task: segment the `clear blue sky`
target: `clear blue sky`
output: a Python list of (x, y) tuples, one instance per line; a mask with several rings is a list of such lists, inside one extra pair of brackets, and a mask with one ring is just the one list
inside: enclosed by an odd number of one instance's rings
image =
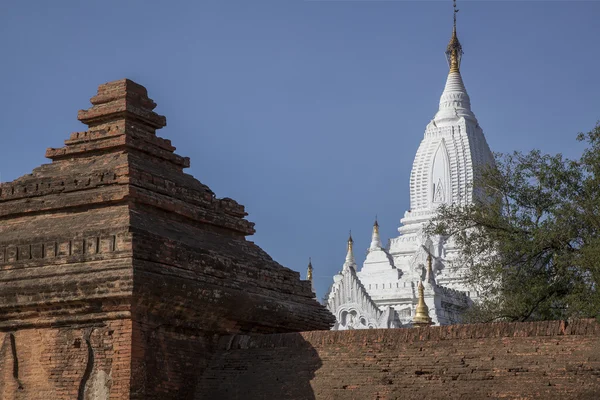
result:
[[(427, 123), (435, 113), (448, 69), (443, 53), (451, 32), (452, 1), (302, 1), (298, 0), (98, 1), (3, 1), (0, 5), (1, 92), (0, 101), (0, 171), (3, 182), (14, 179), (44, 162), (45, 147), (59, 147), (71, 132), (84, 128), (76, 119), (76, 110), (87, 107), (99, 84), (126, 76), (147, 87), (159, 113), (167, 116), (168, 126), (158, 133), (172, 140), (181, 155), (192, 157), (191, 173), (222, 197), (231, 197), (245, 205), (258, 232), (252, 239), (284, 265), (305, 273), (308, 257), (312, 255), (318, 294), (320, 299), (343, 263), (349, 228), (355, 237), (357, 258), (362, 264), (374, 217), (378, 213), (384, 240), (397, 235), (399, 220), (409, 205), (408, 181), (412, 162)], [(574, 138), (577, 132), (591, 129), (600, 117), (600, 50), (600, 1), (459, 1), (459, 36), (465, 52), (462, 73), (476, 114), (493, 151), (529, 150), (533, 148), (575, 156), (581, 151)]]

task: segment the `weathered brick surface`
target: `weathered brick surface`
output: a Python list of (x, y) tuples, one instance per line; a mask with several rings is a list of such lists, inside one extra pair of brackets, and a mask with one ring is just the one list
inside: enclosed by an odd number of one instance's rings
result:
[(334, 317), (315, 300), (309, 283), (300, 281), (299, 274), (278, 264), (244, 236), (254, 234), (254, 224), (246, 220), (244, 207), (230, 198), (218, 199), (208, 187), (183, 171), (190, 159), (177, 155), (169, 140), (158, 137), (155, 130), (166, 126), (166, 118), (152, 111), (156, 106), (143, 87), (126, 79), (101, 85), (90, 109), (79, 111), (79, 119), (90, 127), (84, 132), (73, 133), (62, 148), (48, 149), (45, 155), (53, 161), (12, 182), (0, 183), (0, 399), (191, 399), (197, 395), (197, 382), (212, 353), (217, 335), (235, 333), (276, 333), (329, 328)]
[(428, 399), (472, 399), (495, 398), (522, 399), (600, 399), (600, 326), (593, 321), (582, 320), (566, 324), (560, 321), (529, 323), (506, 323), (436, 327), (414, 329), (311, 332), (267, 335), (241, 335), (222, 338), (219, 345), (220, 350), (211, 362), (199, 386), (203, 394), (200, 398), (225, 399)]
[(127, 320), (114, 320), (98, 325), (90, 325), (82, 327), (47, 328), (18, 330), (12, 333), (0, 333), (0, 398), (4, 400), (31, 399), (129, 399), (131, 347), (131, 322)]

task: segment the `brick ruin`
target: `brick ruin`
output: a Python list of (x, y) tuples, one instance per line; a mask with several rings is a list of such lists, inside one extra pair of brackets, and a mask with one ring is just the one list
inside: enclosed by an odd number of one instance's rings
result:
[(274, 333), (329, 329), (335, 318), (316, 301), (309, 282), (299, 280), (299, 274), (274, 262), (265, 252), (244, 237), (254, 233), (253, 223), (246, 221), (244, 207), (229, 198), (219, 199), (207, 186), (182, 171), (189, 166), (189, 159), (176, 154), (171, 142), (156, 135), (156, 130), (166, 126), (166, 119), (152, 110), (157, 106), (148, 96), (145, 88), (127, 79), (101, 85), (90, 109), (80, 111), (77, 118), (89, 127), (87, 131), (73, 133), (61, 149), (47, 149), (46, 156), (53, 162), (34, 169), (33, 173), (0, 185), (0, 399), (193, 399), (197, 377), (201, 376), (219, 335), (238, 333)]
[(299, 280), (299, 274), (278, 264), (246, 237), (255, 233), (243, 207), (230, 198), (218, 199), (209, 188), (184, 172), (190, 159), (177, 155), (169, 140), (158, 137), (155, 131), (167, 125), (164, 117), (157, 114), (145, 88), (127, 79), (101, 85), (90, 109), (79, 112), (78, 118), (89, 130), (72, 134), (61, 149), (49, 149), (45, 155), (53, 161), (35, 169), (33, 173), (0, 185), (0, 400), (228, 399), (324, 399), (561, 398), (599, 398), (600, 388), (600, 326), (594, 321), (472, 325), (409, 329), (330, 332), (334, 317), (315, 300), (309, 282)]

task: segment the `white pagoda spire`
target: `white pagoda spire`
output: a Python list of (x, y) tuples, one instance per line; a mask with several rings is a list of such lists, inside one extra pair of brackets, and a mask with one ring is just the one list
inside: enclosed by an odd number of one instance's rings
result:
[(345, 269), (348, 268), (352, 268), (356, 271), (356, 265), (355, 258), (353, 252), (353, 241), (351, 233), (351, 231), (349, 237), (347, 244), (347, 253), (345, 261), (343, 268)]
[(372, 238), (370, 246), (369, 251), (373, 251), (378, 250), (382, 248), (382, 246), (379, 234), (379, 227), (378, 222), (376, 217), (373, 227)]
[[(493, 163), (494, 159), (481, 128), (471, 108), (471, 102), (461, 75), (463, 49), (457, 34), (456, 16), (458, 11), (454, 0), (454, 22), (451, 36), (445, 51), (449, 69), (443, 92), (440, 98), (438, 109), (433, 119), (426, 127), (423, 138), (416, 153), (410, 178), (410, 208), (401, 220), (400, 236), (390, 240), (389, 253), (393, 257), (394, 265), (404, 272), (411, 271), (417, 274), (422, 274), (422, 266), (427, 268), (426, 284), (431, 283), (467, 292), (472, 291), (464, 278), (465, 266), (459, 264), (458, 252), (451, 238), (433, 236), (433, 244), (422, 249), (428, 238), (425, 228), (436, 214), (439, 207), (443, 205), (467, 205), (474, 201), (479, 192), (473, 185), (477, 172)], [(425, 260), (428, 254), (436, 256), (435, 275)]]
[(371, 241), (362, 268), (358, 269), (353, 252), (353, 241), (350, 235), (343, 270), (334, 276), (334, 282), (327, 297), (327, 307), (337, 318), (336, 330), (409, 326), (443, 325), (461, 322), (460, 314), (470, 305), (469, 293), (473, 293), (464, 277), (464, 269), (452, 238), (429, 235), (426, 228), (441, 205), (470, 204), (476, 192), (472, 185), (477, 169), (494, 161), (481, 129), (471, 109), (471, 103), (460, 73), (462, 50), (456, 31), (456, 4), (454, 3), (454, 25), (451, 38), (446, 50), (449, 67), (444, 89), (435, 116), (426, 127), (422, 140), (416, 153), (410, 178), (410, 208), (401, 220), (400, 236), (390, 239), (387, 246), (383, 248), (377, 218), (373, 226)]
[(467, 93), (460, 71), (460, 67), (463, 53), (462, 46), (457, 36), (456, 23), (456, 15), (458, 11), (456, 4), (454, 0), (454, 24), (451, 38), (449, 42), (445, 53), (449, 66), (449, 72), (444, 90), (439, 102), (439, 109), (434, 118), (435, 123), (445, 120), (455, 120), (462, 117), (476, 121), (475, 117), (471, 110), (470, 98)]

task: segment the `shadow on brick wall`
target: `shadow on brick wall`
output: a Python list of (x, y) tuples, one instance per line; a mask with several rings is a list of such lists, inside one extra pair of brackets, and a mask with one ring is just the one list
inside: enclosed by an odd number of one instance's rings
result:
[(223, 337), (197, 387), (195, 399), (228, 400), (305, 399), (331, 399), (444, 400), (448, 399), (475, 400), (487, 398), (520, 399), (600, 399), (600, 325), (593, 320), (574, 320), (439, 326), (417, 329), (384, 329), (341, 331), (317, 331), (298, 333)]
[(317, 398), (311, 385), (311, 381), (322, 364), (321, 360), (316, 350), (298, 332), (288, 334), (256, 335), (251, 336), (241, 335), (223, 337), (220, 341), (218, 350), (198, 383), (196, 390), (196, 400), (213, 399), (257, 399), (296, 399), (311, 400)]

